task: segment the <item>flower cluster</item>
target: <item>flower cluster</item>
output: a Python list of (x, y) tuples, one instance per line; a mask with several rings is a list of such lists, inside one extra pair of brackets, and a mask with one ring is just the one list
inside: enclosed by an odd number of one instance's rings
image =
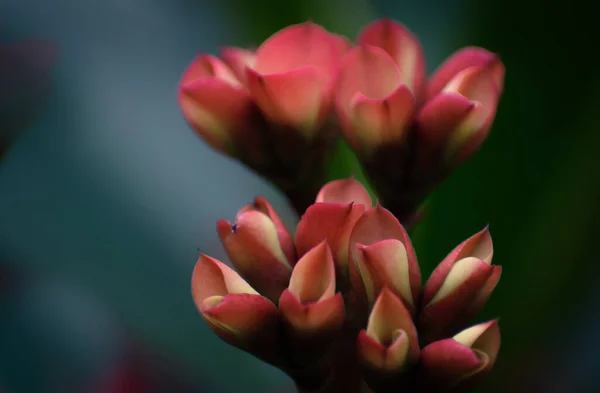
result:
[(322, 176), (328, 154), (337, 135), (343, 135), (362, 163), (381, 200), (403, 222), (409, 222), (424, 197), (459, 164), (472, 155), (485, 139), (492, 124), (503, 87), (504, 67), (497, 56), (481, 48), (469, 47), (456, 52), (427, 79), (423, 51), (417, 38), (400, 23), (385, 19), (366, 26), (356, 39), (356, 45), (311, 23), (290, 26), (274, 34), (255, 51), (225, 47), (220, 57), (201, 55), (194, 60), (182, 78), (179, 97), (180, 105), (187, 120), (206, 142), (219, 151), (239, 159), (283, 190), (301, 214), (323, 182)]
[(415, 252), (405, 229), (393, 214), (378, 204), (374, 206), (366, 190), (354, 178), (329, 182), (319, 192), (315, 201), (302, 216), (293, 237), (266, 199), (259, 198), (238, 212), (235, 222), (219, 221), (217, 227), (219, 236), (236, 271), (216, 259), (201, 254), (193, 273), (192, 286), (193, 298), (203, 318), (222, 339), (281, 369), (293, 378), (301, 391), (346, 392), (366, 392), (365, 383), (373, 392), (432, 392), (467, 389), (484, 377), (494, 364), (501, 341), (496, 320), (468, 327), (471, 320), (484, 305), (498, 282), (502, 268), (491, 264), (493, 252), (492, 241), (487, 228), (461, 243), (440, 263), (422, 288), (420, 271)]

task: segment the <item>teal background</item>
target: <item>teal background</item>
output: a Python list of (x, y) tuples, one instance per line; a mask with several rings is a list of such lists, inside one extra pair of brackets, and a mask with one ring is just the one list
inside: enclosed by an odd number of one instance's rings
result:
[[(4, 0), (0, 2), (0, 40), (5, 42), (37, 36), (53, 42), (59, 50), (47, 103), (34, 125), (17, 141), (0, 167), (0, 266), (10, 285), (3, 288), (0, 304), (0, 390), (7, 393), (100, 392), (100, 384), (129, 359), (131, 348), (145, 360), (133, 362), (151, 383), (153, 391), (192, 392), (276, 392), (293, 386), (282, 373), (220, 342), (203, 323), (190, 297), (190, 277), (199, 251), (225, 259), (214, 228), (218, 218), (232, 219), (236, 211), (258, 194), (268, 198), (291, 226), (297, 221), (281, 193), (237, 163), (210, 150), (187, 128), (176, 102), (176, 90), (181, 73), (198, 52), (215, 53), (223, 45), (255, 46), (281, 27), (309, 19), (353, 39), (361, 26), (383, 15), (401, 21), (421, 38), (430, 72), (450, 54), (465, 45), (480, 45), (500, 54), (507, 68), (505, 91), (491, 135), (479, 153), (438, 188), (428, 200), (428, 215), (412, 236), (425, 276), (454, 246), (489, 223), (495, 246), (494, 263), (503, 265), (503, 279), (479, 319), (499, 316), (503, 339), (500, 360), (480, 392), (594, 392), (600, 370), (599, 266), (597, 243), (600, 238), (600, 131), (597, 118), (600, 99), (597, 5), (577, 0), (560, 6), (539, 0), (368, 1), (364, 0), (234, 0), (215, 2), (199, 0), (70, 1)], [(347, 151), (339, 150), (339, 164), (330, 173), (343, 177), (358, 170)]]

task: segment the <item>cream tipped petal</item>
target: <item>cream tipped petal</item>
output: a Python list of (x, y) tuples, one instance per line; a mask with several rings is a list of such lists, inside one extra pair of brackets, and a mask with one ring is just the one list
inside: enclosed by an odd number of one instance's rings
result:
[(213, 298), (213, 302), (218, 297), (222, 297), (231, 294), (252, 294), (257, 295), (258, 293), (233, 270), (228, 266), (214, 258), (201, 254), (194, 269), (192, 277), (192, 291), (194, 300), (199, 308), (207, 298)]
[(266, 215), (258, 211), (248, 211), (238, 216), (235, 225), (223, 220), (219, 221), (217, 227), (220, 238), (229, 257), (236, 268), (245, 279), (256, 289), (274, 302), (278, 300), (281, 293), (287, 286), (291, 271), (291, 264), (287, 259), (279, 241), (277, 229), (273, 221)]
[(293, 264), (296, 261), (295, 248), (292, 237), (285, 225), (275, 210), (265, 198), (260, 197), (256, 197), (253, 203), (245, 206), (235, 215), (237, 217), (248, 211), (258, 211), (268, 216), (273, 222), (276, 228), (280, 244), (288, 261)]
[(357, 244), (364, 246), (370, 246), (380, 241), (391, 239), (399, 240), (405, 248), (408, 262), (410, 286), (412, 295), (412, 299), (416, 299), (420, 292), (421, 284), (421, 275), (416, 255), (409, 237), (405, 230), (397, 219), (386, 209), (378, 205), (369, 210), (359, 218), (354, 227), (350, 236), (349, 253), (352, 262), (352, 266), (358, 266), (359, 259)]
[(427, 94), (429, 99), (438, 94), (448, 83), (453, 78), (464, 69), (475, 66), (487, 68), (493, 79), (496, 87), (500, 93), (503, 89), (505, 69), (497, 55), (479, 47), (467, 47), (458, 51), (451, 56), (437, 69), (428, 83)]
[(394, 342), (398, 330), (405, 332), (408, 338), (409, 352), (408, 357), (410, 362), (417, 359), (419, 355), (419, 347), (416, 328), (415, 327), (411, 315), (402, 302), (393, 292), (384, 287), (381, 291), (370, 314), (366, 331), (367, 335), (375, 340), (382, 345), (387, 346)]
[(408, 256), (405, 245), (399, 240), (395, 239), (386, 239), (378, 242), (370, 246), (359, 246), (359, 272), (365, 284), (365, 289), (369, 304), (373, 304), (379, 292), (383, 287), (387, 287), (397, 294), (405, 301), (407, 306), (414, 310), (414, 301), (411, 288)]
[(256, 55), (253, 51), (234, 47), (228, 47), (222, 49), (220, 53), (221, 58), (231, 69), (242, 83), (245, 83), (246, 79), (246, 68), (254, 66)]
[(356, 94), (351, 103), (350, 114), (353, 120), (357, 139), (362, 146), (367, 156), (373, 154), (377, 147), (383, 146), (396, 145), (404, 140), (416, 110), (416, 103), (413, 95), (406, 85), (401, 85), (385, 99), (381, 100), (368, 98), (360, 93)]
[(346, 269), (348, 265), (348, 245), (350, 234), (355, 223), (365, 211), (364, 205), (356, 204), (351, 204), (345, 205), (337, 203), (316, 203), (309, 207), (302, 217), (297, 227), (295, 242), (297, 254), (300, 257), (324, 240), (328, 242), (333, 254), (336, 265), (342, 269)]
[(369, 194), (361, 183), (352, 177), (351, 178), (336, 180), (330, 182), (324, 185), (319, 192), (316, 198), (316, 203), (329, 203), (348, 204), (352, 203), (361, 204), (368, 208), (372, 206), (371, 198)]
[(335, 293), (335, 267), (331, 251), (326, 241), (323, 241), (308, 252), (299, 260), (295, 266), (290, 279), (289, 289), (302, 303), (317, 302), (332, 297)]
[(399, 329), (394, 332), (390, 343), (383, 345), (379, 342), (371, 337), (363, 329), (359, 334), (357, 344), (358, 356), (362, 363), (368, 367), (377, 371), (390, 372), (400, 371), (406, 366), (409, 361), (408, 357), (409, 353), (410, 345), (408, 336), (405, 331)]
[(494, 320), (476, 325), (462, 331), (453, 337), (454, 340), (468, 347), (485, 353), (488, 359), (487, 367), (491, 368), (494, 364), (500, 347), (500, 332), (498, 324), (498, 320)]
[(400, 23), (387, 19), (383, 19), (374, 22), (364, 28), (358, 36), (357, 41), (359, 44), (376, 46), (387, 52), (396, 63), (400, 71), (403, 82), (418, 98), (422, 93), (426, 76), (425, 61), (422, 47), (417, 37), (413, 34), (404, 26)]
[(448, 296), (472, 277), (480, 272), (491, 272), (492, 268), (479, 259), (474, 257), (468, 257), (459, 260), (453, 265), (439, 290), (433, 298), (430, 303), (434, 303)]
[(461, 259), (470, 257), (479, 259), (487, 264), (491, 264), (493, 255), (493, 244), (491, 236), (487, 225), (483, 230), (475, 234), (454, 248), (438, 266), (431, 275), (425, 286), (423, 300), (425, 304), (430, 302), (433, 297), (439, 290), (454, 264)]
[(249, 91), (260, 108), (270, 121), (280, 125), (293, 127), (302, 131), (307, 139), (312, 139), (316, 131), (326, 119), (327, 114), (331, 105), (331, 95), (326, 76), (313, 67), (308, 66), (283, 73), (268, 75), (261, 75), (251, 69), (247, 69), (247, 82)]
[(339, 331), (344, 322), (344, 301), (340, 292), (331, 297), (325, 298), (315, 302), (303, 304), (290, 290), (285, 290), (282, 294), (279, 303), (279, 310), (285, 322), (292, 327), (296, 334), (312, 336), (328, 336)]

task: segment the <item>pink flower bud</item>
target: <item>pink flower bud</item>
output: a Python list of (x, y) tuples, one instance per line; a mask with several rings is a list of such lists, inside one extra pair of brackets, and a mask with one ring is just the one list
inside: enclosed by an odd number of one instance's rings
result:
[(423, 306), (419, 318), (419, 328), (427, 343), (440, 338), (447, 334), (451, 334), (464, 326), (481, 310), (497, 284), (501, 273), (501, 267), (491, 265), (493, 250), (492, 240), (487, 227), (468, 239), (455, 248), (436, 268), (427, 282), (423, 294)]
[(449, 166), (456, 165), (472, 155), (479, 147), (486, 137), (494, 119), (500, 95), (492, 68), (474, 66), (463, 69), (451, 79), (441, 92), (426, 103), (419, 113), (417, 119), (420, 136), (426, 145), (440, 152), (442, 160)]
[(291, 276), (288, 289), (284, 291), (279, 301), (279, 306), (282, 316), (289, 326), (298, 334), (302, 336), (330, 335), (340, 329), (344, 320), (344, 304), (341, 294), (336, 294), (335, 267), (331, 251), (327, 243), (323, 241), (303, 256), (295, 266)]
[[(195, 303), (202, 316), (217, 335), (228, 343), (246, 350), (255, 350), (257, 345), (275, 339), (278, 320), (278, 310), (272, 302), (261, 296), (233, 270), (221, 262), (205, 255), (201, 255), (194, 270), (192, 280), (192, 292)], [(265, 345), (264, 351), (268, 349)], [(257, 352), (253, 354), (260, 356)]]
[(349, 51), (343, 58), (336, 93), (336, 106), (344, 135), (357, 154), (364, 159), (369, 159), (380, 147), (400, 144), (405, 138), (416, 108), (414, 96), (403, 80), (400, 70), (392, 58), (382, 49), (369, 45), (361, 45)]
[(326, 240), (331, 248), (333, 253), (336, 265), (340, 271), (345, 272), (348, 266), (348, 248), (350, 233), (355, 223), (365, 210), (365, 206), (361, 204), (317, 203), (310, 206), (303, 215), (298, 225), (296, 235), (296, 248), (298, 256), (303, 255), (322, 241)]
[(349, 178), (345, 179), (335, 180), (324, 185), (316, 196), (316, 203), (362, 204), (366, 208), (370, 208), (372, 205), (372, 201), (370, 195), (361, 183), (353, 178)]
[(360, 301), (368, 305), (373, 304), (383, 287), (387, 287), (403, 300), (404, 304), (411, 313), (415, 311), (419, 295), (421, 284), (420, 271), (415, 253), (407, 233), (397, 219), (387, 210), (378, 205), (365, 213), (356, 223), (350, 236), (350, 270), (354, 289), (357, 293)]
[(487, 375), (494, 365), (500, 346), (500, 334), (497, 319), (488, 322), (476, 325), (461, 332), (451, 338), (434, 342), (425, 347), (421, 353), (419, 382), (423, 391), (440, 391), (467, 392)]
[(422, 47), (417, 37), (404, 26), (400, 23), (386, 18), (373, 22), (365, 27), (358, 36), (357, 42), (362, 45), (370, 45), (378, 47), (387, 52), (397, 65), (400, 72), (402, 81), (409, 89), (418, 100), (422, 95), (426, 79), (426, 73), (425, 60)]
[(235, 225), (223, 219), (219, 221), (217, 227), (220, 238), (229, 257), (236, 268), (245, 279), (262, 294), (274, 302), (278, 301), (283, 290), (287, 287), (291, 274), (293, 260), (289, 260), (284, 249), (290, 254), (289, 244), (282, 244), (280, 234), (282, 230), (269, 215), (257, 210), (243, 211), (237, 217)]
[(184, 74), (180, 83), (179, 102), (185, 118), (204, 140), (213, 148), (229, 155), (234, 155), (238, 154), (239, 141), (249, 132), (253, 107), (252, 99), (230, 68), (220, 60), (215, 57), (207, 55), (200, 55), (193, 61)]
[(308, 22), (287, 27), (273, 35), (258, 48), (253, 67), (247, 69), (247, 86), (261, 110), (272, 123), (290, 127), (300, 130), (308, 140), (313, 139), (317, 130), (323, 125), (329, 114), (332, 100), (332, 87), (335, 79), (342, 46), (341, 41), (338, 37), (334, 37), (318, 25)]
[(487, 68), (492, 77), (497, 90), (501, 94), (503, 89), (504, 81), (505, 67), (499, 59), (497, 55), (479, 47), (466, 47), (456, 52), (447, 59), (435, 72), (428, 83), (427, 90), (427, 98), (430, 99), (440, 93), (454, 77), (466, 68), (475, 67)]
[(370, 369), (385, 373), (399, 372), (416, 362), (420, 352), (416, 329), (413, 323), (411, 315), (402, 302), (394, 293), (387, 288), (383, 288), (379, 295), (371, 312), (366, 330), (361, 331), (358, 338), (358, 355), (361, 362)]

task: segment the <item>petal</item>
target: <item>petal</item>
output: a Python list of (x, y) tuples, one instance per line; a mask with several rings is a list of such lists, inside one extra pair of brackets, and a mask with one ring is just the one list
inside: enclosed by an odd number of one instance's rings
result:
[(361, 362), (370, 368), (381, 371), (388, 372), (402, 370), (407, 365), (410, 346), (408, 337), (405, 331), (398, 329), (393, 333), (392, 340), (388, 345), (383, 345), (378, 341), (370, 337), (363, 329), (359, 334), (357, 344), (358, 356)]
[(355, 95), (351, 104), (350, 115), (353, 121), (356, 137), (364, 151), (362, 154), (369, 156), (376, 152), (380, 147), (400, 144), (404, 140), (416, 110), (416, 105), (412, 92), (404, 85), (402, 85), (384, 100), (366, 98), (360, 92)]
[(314, 68), (326, 75), (327, 84), (333, 79), (338, 62), (340, 51), (340, 43), (321, 27), (315, 24), (308, 22), (286, 27), (273, 35), (262, 44), (257, 51), (254, 68), (257, 73), (264, 75), (286, 73), (290, 71), (306, 67)]
[(365, 209), (363, 205), (351, 204), (345, 205), (334, 203), (318, 203), (309, 207), (302, 217), (297, 227), (296, 238), (295, 242), (297, 254), (300, 257), (324, 240), (326, 240), (331, 248), (336, 265), (340, 268), (345, 269), (348, 265), (348, 247), (350, 235), (354, 224), (363, 213)]
[(329, 203), (348, 204), (352, 203), (361, 204), (368, 208), (372, 206), (371, 198), (369, 194), (361, 183), (352, 177), (349, 178), (331, 181), (323, 186), (316, 197), (316, 203)]
[(237, 213), (236, 217), (248, 211), (258, 211), (268, 216), (273, 222), (276, 228), (280, 244), (288, 261), (292, 263), (296, 262), (295, 249), (292, 237), (285, 225), (276, 212), (267, 200), (261, 197), (256, 197), (254, 203), (244, 207)]
[(476, 325), (462, 331), (453, 337), (454, 340), (464, 345), (473, 349), (478, 350), (486, 354), (488, 359), (487, 368), (491, 369), (495, 362), (499, 351), (501, 341), (498, 320), (493, 320)]
[(248, 93), (221, 80), (214, 77), (207, 77), (183, 85), (179, 94), (179, 104), (187, 121), (210, 146), (219, 151), (232, 155), (236, 154), (236, 143), (241, 141), (241, 134), (249, 122), (252, 111), (252, 102)]
[(279, 74), (262, 75), (251, 69), (247, 69), (247, 81), (250, 92), (257, 104), (270, 121), (280, 125), (293, 127), (301, 130), (307, 139), (312, 139), (316, 131), (326, 119), (331, 107), (331, 90), (324, 80), (323, 74), (313, 67), (305, 67)]
[(282, 294), (279, 303), (279, 308), (282, 316), (287, 324), (293, 328), (296, 334), (313, 336), (317, 335), (322, 336), (337, 332), (342, 327), (344, 320), (344, 302), (341, 293), (336, 294), (331, 297), (325, 298), (316, 302), (304, 304), (289, 290), (285, 290)]
[(370, 246), (382, 240), (393, 239), (399, 240), (405, 247), (408, 260), (410, 284), (411, 291), (413, 299), (417, 299), (421, 286), (421, 275), (416, 255), (409, 237), (405, 230), (398, 220), (386, 209), (379, 205), (369, 210), (358, 219), (351, 233), (349, 243), (349, 257), (352, 261), (351, 265), (351, 274), (358, 261), (358, 251), (357, 244), (365, 246)]
[(333, 33), (329, 33), (333, 41), (334, 45), (337, 50), (338, 54), (338, 56), (340, 59), (351, 49), (353, 45), (351, 41), (346, 37), (338, 34)]
[(499, 92), (494, 82), (493, 75), (488, 72), (488, 69), (479, 67), (471, 67), (463, 70), (456, 75), (444, 88), (443, 92), (456, 92), (461, 94), (474, 103), (474, 108), (469, 115), (456, 128), (452, 134), (447, 149), (446, 155), (461, 160), (466, 156), (472, 154), (479, 146), (485, 138), (494, 119), (499, 99)]
[(392, 59), (386, 52), (379, 48), (373, 46), (361, 45), (350, 50), (343, 58), (337, 85), (336, 94), (336, 101), (340, 110), (348, 112), (352, 104), (353, 99), (357, 93), (361, 93), (365, 97), (375, 100), (383, 100), (392, 94), (401, 86), (400, 71)]
[(317, 302), (334, 296), (335, 292), (335, 267), (332, 255), (328, 244), (325, 240), (308, 252), (298, 261), (293, 270), (288, 289), (293, 294), (303, 303)]
[(198, 308), (206, 298), (214, 296), (225, 296), (229, 294), (250, 294), (257, 295), (259, 294), (231, 268), (218, 260), (205, 255), (201, 254), (194, 269), (192, 279), (192, 291), (194, 300)]
[[(474, 292), (473, 289), (479, 290), (492, 273), (493, 268), (489, 265), (477, 258), (473, 257), (469, 257), (458, 260), (452, 267), (443, 282), (439, 290), (431, 300), (429, 304), (435, 303), (447, 297), (457, 291), (457, 289), (463, 287), (465, 283), (469, 282), (469, 292)], [(485, 279), (481, 280), (483, 276)], [(476, 285), (480, 283), (482, 285)]]
[(464, 122), (473, 111), (476, 104), (457, 92), (445, 92), (437, 95), (425, 104), (419, 112), (417, 116), (418, 131), (420, 140), (423, 140), (427, 145), (437, 149), (443, 148), (454, 131)]
[(427, 97), (430, 99), (441, 92), (444, 88), (458, 73), (467, 68), (475, 66), (487, 68), (492, 76), (495, 85), (498, 92), (502, 92), (503, 88), (505, 70), (504, 66), (496, 54), (490, 52), (482, 48), (474, 47), (467, 47), (458, 51), (451, 56), (437, 69), (428, 83), (427, 92)]
[(386, 347), (394, 341), (395, 336), (398, 330), (402, 330), (407, 335), (409, 346), (408, 360), (411, 362), (415, 361), (419, 355), (419, 346), (417, 334), (411, 315), (402, 302), (392, 291), (384, 287), (381, 291), (370, 314), (366, 331), (367, 335)]
[(199, 309), (202, 315), (212, 328), (216, 330), (217, 334), (228, 336), (223, 338), (229, 338), (229, 334), (239, 340), (261, 334), (267, 325), (273, 325), (278, 317), (278, 311), (274, 304), (267, 299), (259, 295), (239, 294), (223, 296), (215, 296), (207, 298), (199, 305)]
[(246, 83), (246, 68), (248, 67), (252, 68), (254, 65), (256, 56), (254, 52), (249, 50), (233, 47), (222, 48), (220, 55), (221, 58), (231, 69), (239, 80), (244, 84)]
[(426, 71), (424, 54), (420, 43), (417, 37), (412, 33), (402, 24), (388, 19), (383, 19), (374, 22), (365, 27), (358, 36), (357, 41), (359, 44), (376, 46), (382, 49), (388, 53), (398, 66), (401, 76), (402, 83), (406, 85), (415, 96), (421, 97), (426, 77)]
[(441, 391), (449, 390), (457, 385), (461, 380), (470, 376), (476, 373), (484, 368), (488, 360), (486, 355), (478, 351), (474, 351), (468, 347), (459, 343), (453, 339), (449, 338), (431, 343), (424, 348), (421, 353), (419, 381), (427, 387), (434, 387)]
[(249, 211), (238, 216), (235, 225), (223, 220), (219, 221), (217, 227), (220, 238), (229, 257), (236, 268), (245, 279), (263, 295), (275, 302), (279, 299), (282, 291), (287, 287), (291, 273), (291, 266), (284, 253), (280, 244), (276, 226), (268, 216), (258, 211)]
[(399, 296), (400, 296), (412, 313), (415, 308), (415, 301), (412, 294), (409, 273), (409, 264), (406, 249), (402, 242), (396, 239), (387, 239), (378, 242), (370, 246), (359, 246), (359, 271), (365, 285), (366, 294), (370, 305), (374, 303), (378, 294), (382, 288), (387, 287)]
[(429, 303), (439, 290), (451, 269), (454, 264), (459, 260), (470, 257), (476, 258), (491, 265), (493, 253), (493, 244), (491, 236), (487, 225), (484, 229), (464, 241), (448, 254), (431, 275), (425, 286), (423, 300), (424, 304)]
[(234, 72), (227, 64), (215, 57), (210, 55), (200, 55), (194, 59), (183, 75), (180, 84), (183, 87), (189, 84), (206, 78), (213, 77), (224, 82), (230, 86), (241, 87), (240, 81), (236, 76)]

